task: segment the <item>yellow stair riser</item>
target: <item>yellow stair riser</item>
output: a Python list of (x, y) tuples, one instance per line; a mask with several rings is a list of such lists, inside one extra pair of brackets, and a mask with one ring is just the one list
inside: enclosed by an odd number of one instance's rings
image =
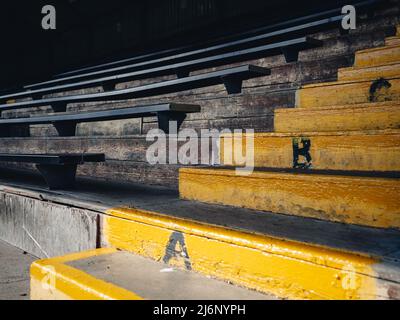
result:
[(334, 82), (317, 85), (308, 85), (297, 91), (296, 96), (296, 106), (300, 108), (314, 108), (341, 105), (359, 104), (372, 102), (395, 101), (400, 100), (400, 79), (396, 78), (397, 79), (388, 79), (378, 85), (375, 81), (351, 82)]
[[(179, 236), (181, 243), (176, 245), (177, 252), (185, 248), (188, 256), (178, 254), (169, 262), (171, 266), (185, 268), (189, 262), (191, 270), (249, 288), (286, 298), (299, 299), (357, 299), (374, 298), (379, 295), (378, 277), (374, 269), (375, 264), (380, 262), (373, 259), (352, 254), (318, 247), (312, 245), (289, 241), (284, 241), (264, 236), (250, 234), (166, 216), (155, 215), (134, 209), (116, 208), (108, 211), (103, 223), (104, 235), (107, 243), (112, 246), (163, 262), (166, 252), (171, 252), (170, 243), (173, 238)], [(351, 273), (353, 286), (346, 285)]]
[(338, 74), (338, 81), (356, 81), (373, 80), (381, 78), (391, 78), (400, 77), (400, 62), (395, 64), (391, 64), (382, 66), (365, 68), (345, 68), (339, 69)]
[(391, 105), (383, 106), (346, 108), (340, 107), (311, 109), (301, 108), (279, 109), (275, 110), (274, 125), (275, 132), (323, 132), (346, 131), (381, 130), (390, 129), (396, 129), (400, 128), (400, 104), (391, 103)]
[(399, 179), (369, 178), (342, 176), (335, 176), (263, 172), (255, 172), (248, 176), (236, 175), (235, 170), (181, 169), (179, 184), (180, 196), (185, 199), (252, 209), (320, 219), (339, 222), (384, 228), (400, 228), (400, 186)]
[[(400, 132), (391, 134), (372, 134), (368, 135), (361, 133), (350, 135), (342, 134), (344, 135), (302, 135), (257, 134), (254, 137), (254, 167), (282, 168), (294, 168), (294, 152), (305, 147), (303, 141), (308, 140), (310, 144), (308, 151), (314, 169), (347, 170), (384, 171), (396, 171), (400, 170)], [(221, 138), (220, 149), (220, 154), (221, 164), (226, 165), (241, 165), (235, 152), (239, 153), (246, 150), (247, 138), (234, 138), (225, 136)], [(304, 154), (299, 156), (297, 161), (299, 165), (308, 163)], [(251, 153), (246, 154), (250, 159)]]
[(356, 52), (355, 57), (355, 67), (368, 67), (382, 65), (396, 62), (400, 62), (400, 45), (395, 45), (393, 46), (388, 46), (370, 49), (360, 51)]
[(400, 38), (399, 36), (396, 36), (392, 37), (386, 38), (385, 43), (386, 46), (389, 46), (400, 45)]

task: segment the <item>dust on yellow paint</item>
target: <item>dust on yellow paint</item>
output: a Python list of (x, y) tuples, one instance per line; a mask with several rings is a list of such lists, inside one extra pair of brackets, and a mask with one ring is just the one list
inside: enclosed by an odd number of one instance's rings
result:
[[(303, 243), (283, 240), (233, 230), (141, 210), (126, 208), (115, 208), (107, 211), (107, 216), (104, 220), (104, 236), (109, 245), (160, 261), (164, 260), (172, 234), (180, 234), (184, 242), (177, 247), (177, 253), (171, 263), (172, 264), (263, 292), (276, 294), (281, 297), (297, 299), (362, 299), (376, 297), (376, 285), (372, 265), (377, 262), (375, 259)], [(181, 256), (183, 245), (186, 251)]]
[(400, 197), (400, 184), (398, 179), (330, 175), (256, 171), (245, 177), (235, 175), (235, 170), (188, 168), (182, 168), (180, 172), (179, 183), (180, 196), (185, 199), (254, 209), (340, 222), (385, 228), (400, 228)]

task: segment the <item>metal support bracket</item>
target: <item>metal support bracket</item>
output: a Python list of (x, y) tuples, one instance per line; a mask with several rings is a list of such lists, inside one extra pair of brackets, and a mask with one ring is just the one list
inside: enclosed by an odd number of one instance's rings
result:
[(223, 82), (228, 93), (229, 94), (238, 94), (242, 92), (242, 88), (243, 80), (241, 77), (233, 76), (225, 76), (223, 77), (222, 78)]
[(281, 50), (284, 56), (287, 63), (293, 62), (297, 62), (298, 60), (299, 54), (299, 50), (291, 47), (285, 47), (281, 49)]
[(186, 118), (187, 117), (186, 113), (182, 112), (170, 111), (164, 111), (160, 112), (157, 112), (158, 123), (159, 129), (163, 130), (166, 134), (169, 134), (169, 122), (172, 121), (176, 121), (177, 123), (177, 130), (179, 131), (180, 128), (183, 122)]
[(114, 91), (116, 86), (117, 85), (113, 82), (106, 82), (102, 84), (103, 91), (106, 92)]
[(76, 172), (77, 168), (77, 164), (71, 164), (51, 165), (37, 164), (36, 166), (39, 171), (45, 180), (50, 190), (62, 189), (66, 189), (73, 188), (75, 184)]
[(189, 76), (190, 76), (190, 70), (186, 69), (179, 68), (175, 70), (175, 72), (177, 76), (180, 80), (180, 78), (185, 78)]
[(76, 129), (77, 123), (72, 121), (64, 121), (66, 122), (61, 122), (53, 123), (53, 125), (57, 131), (60, 137), (68, 137), (75, 136), (76, 134)]
[(67, 103), (65, 102), (55, 102), (57, 103), (53, 103), (51, 106), (54, 112), (66, 112), (67, 108)]
[(0, 137), (30, 137), (30, 129), (29, 125), (21, 124), (5, 124), (0, 126)]

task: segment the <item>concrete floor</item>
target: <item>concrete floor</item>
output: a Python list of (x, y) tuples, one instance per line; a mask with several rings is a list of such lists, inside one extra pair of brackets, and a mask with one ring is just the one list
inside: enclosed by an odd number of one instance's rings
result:
[(29, 268), (31, 263), (38, 258), (23, 252), (23, 251), (0, 240), (0, 300), (29, 300)]
[(122, 251), (104, 255), (94, 256), (86, 259), (71, 261), (66, 264), (84, 272), (96, 278), (128, 290), (145, 299), (156, 300), (276, 300), (277, 298), (270, 294), (264, 294), (236, 286), (195, 272), (174, 268), (167, 264)]

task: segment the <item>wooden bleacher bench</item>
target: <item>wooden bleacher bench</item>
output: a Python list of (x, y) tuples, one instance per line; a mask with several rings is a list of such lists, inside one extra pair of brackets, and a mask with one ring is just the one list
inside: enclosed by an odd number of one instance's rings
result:
[(31, 163), (35, 164), (37, 168), (45, 180), (50, 189), (62, 189), (74, 187), (77, 166), (89, 162), (105, 162), (105, 154), (0, 154), (0, 162), (8, 162)]
[[(266, 57), (283, 53), (288, 61), (292, 61), (297, 60), (299, 51), (317, 47), (322, 45), (322, 41), (306, 37), (302, 37), (296, 39), (274, 43), (253, 48), (245, 49), (190, 61), (162, 66), (143, 70), (87, 80), (64, 84), (51, 86), (0, 96), (0, 101), (5, 101), (12, 99), (31, 97), (35, 99), (41, 98), (43, 95), (52, 93), (63, 92), (70, 90), (87, 88), (91, 87), (102, 86), (105, 92), (114, 90), (117, 83), (175, 74), (180, 78), (188, 77), (192, 71), (215, 67), (238, 62)], [(62, 81), (48, 81), (47, 84), (56, 84)]]
[(144, 117), (152, 117), (156, 116), (158, 120), (159, 129), (163, 130), (165, 133), (169, 133), (169, 121), (176, 121), (178, 131), (187, 113), (200, 112), (200, 106), (188, 104), (168, 103), (162, 104), (141, 106), (119, 109), (71, 114), (59, 114), (24, 118), (4, 119), (0, 119), (0, 137), (12, 136), (15, 131), (12, 127), (19, 126), (25, 126), (41, 124), (53, 124), (60, 136), (75, 136), (76, 127), (77, 123), (105, 121)]
[(195, 89), (213, 85), (224, 84), (229, 94), (241, 92), (242, 86), (242, 81), (256, 77), (265, 76), (270, 74), (270, 70), (268, 69), (251, 65), (242, 66), (221, 70), (183, 78), (161, 82), (130, 88), (92, 94), (85, 94), (77, 95), (26, 101), (0, 105), (0, 111), (42, 106), (51, 105), (55, 112), (65, 112), (67, 103), (103, 101), (112, 101), (147, 97)]
[[(266, 43), (270, 43), (282, 40), (287, 40), (296, 37), (302, 37), (313, 33), (320, 32), (335, 27), (340, 27), (343, 17), (340, 7), (332, 9), (325, 10), (291, 19), (280, 22), (276, 22), (267, 26), (254, 29), (237, 34), (233, 36), (229, 36), (195, 46), (191, 45), (187, 46), (148, 53), (125, 59), (77, 69), (61, 73), (53, 77), (56, 79), (61, 79), (76, 75), (81, 75), (86, 76), (91, 71), (110, 70), (115, 67), (120, 66), (128, 66), (132, 64), (146, 61), (152, 63), (157, 59), (163, 58), (170, 62), (171, 58), (181, 58), (188, 57), (188, 60), (193, 59), (197, 59), (206, 55), (213, 55), (229, 51), (241, 50), (256, 45), (261, 42)], [(371, 12), (375, 7), (379, 7), (383, 1), (381, 0), (364, 0), (353, 4), (358, 13)], [(30, 88), (43, 85), (40, 83), (26, 86), (25, 88)]]

